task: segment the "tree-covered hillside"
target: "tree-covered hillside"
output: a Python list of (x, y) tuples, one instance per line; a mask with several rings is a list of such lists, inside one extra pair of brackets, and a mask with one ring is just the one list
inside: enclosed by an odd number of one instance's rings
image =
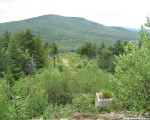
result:
[(61, 50), (74, 50), (80, 46), (80, 45), (85, 43), (90, 42), (98, 44), (102, 43), (103, 41), (108, 45), (109, 45), (115, 42), (115, 40), (137, 40), (137, 36), (138, 36), (136, 32), (130, 31), (123, 28), (115, 27), (110, 27), (106, 26), (93, 22), (87, 20), (83, 18), (71, 17), (66, 17), (55, 15), (44, 15), (46, 16), (42, 16), (25, 20), (5, 23), (0, 24), (0, 33), (3, 33), (6, 29), (11, 31), (12, 32), (16, 32), (25, 29), (31, 29), (35, 34), (40, 33), (42, 40), (47, 41), (54, 42), (58, 44), (59, 44), (60, 51)]

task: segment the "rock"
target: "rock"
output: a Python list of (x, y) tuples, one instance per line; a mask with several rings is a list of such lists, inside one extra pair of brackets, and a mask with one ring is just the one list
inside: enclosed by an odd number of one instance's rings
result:
[(148, 112), (144, 113), (145, 118), (146, 117), (149, 117), (150, 119), (150, 113)]
[(98, 107), (98, 106), (101, 107), (107, 107), (111, 105), (113, 99), (112, 98), (106, 99), (104, 98), (102, 93), (96, 93), (95, 102), (95, 106)]
[(68, 119), (59, 119), (62, 120), (70, 120)]

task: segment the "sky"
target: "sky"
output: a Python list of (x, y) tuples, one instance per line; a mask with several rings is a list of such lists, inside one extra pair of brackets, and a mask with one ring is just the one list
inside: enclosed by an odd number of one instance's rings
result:
[(8, 22), (13, 21), (17, 21), (30, 18), (44, 15), (53, 14), (72, 17), (81, 17), (108, 26), (119, 26), (133, 28), (140, 28), (146, 21), (146, 17), (150, 15), (150, 0), (0, 0), (0, 23)]

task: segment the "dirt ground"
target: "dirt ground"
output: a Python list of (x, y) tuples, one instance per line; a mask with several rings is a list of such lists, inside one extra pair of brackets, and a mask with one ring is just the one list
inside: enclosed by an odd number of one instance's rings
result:
[(68, 120), (117, 120), (117, 118), (113, 116), (109, 115), (92, 115), (86, 114), (76, 113), (72, 116), (73, 117)]
[(74, 113), (72, 117), (69, 119), (67, 120), (130, 120), (128, 119), (133, 120), (133, 119), (136, 120), (134, 119), (139, 120), (150, 120), (150, 117), (146, 116), (142, 117), (144, 116), (138, 115), (134, 115), (130, 113), (128, 114), (121, 114), (112, 112), (110, 113), (99, 115), (92, 115), (88, 114)]

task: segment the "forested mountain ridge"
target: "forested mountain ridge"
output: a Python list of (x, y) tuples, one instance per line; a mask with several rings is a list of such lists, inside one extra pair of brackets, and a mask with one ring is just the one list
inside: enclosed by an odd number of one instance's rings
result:
[(16, 32), (25, 29), (31, 29), (34, 33), (38, 33), (39, 32), (42, 39), (42, 40), (47, 41), (54, 42), (58, 44), (60, 49), (63, 50), (74, 50), (80, 45), (87, 42), (90, 42), (98, 44), (102, 43), (103, 41), (107, 44), (109, 45), (113, 43), (117, 40), (137, 40), (138, 33), (123, 28), (117, 27), (111, 27), (105, 26), (101, 24), (90, 21), (83, 18), (73, 17), (67, 17), (55, 15), (43, 15), (45, 16), (41, 16), (24, 20), (11, 22), (3, 23), (0, 24), (0, 33), (3, 33), (6, 29), (12, 32)]

